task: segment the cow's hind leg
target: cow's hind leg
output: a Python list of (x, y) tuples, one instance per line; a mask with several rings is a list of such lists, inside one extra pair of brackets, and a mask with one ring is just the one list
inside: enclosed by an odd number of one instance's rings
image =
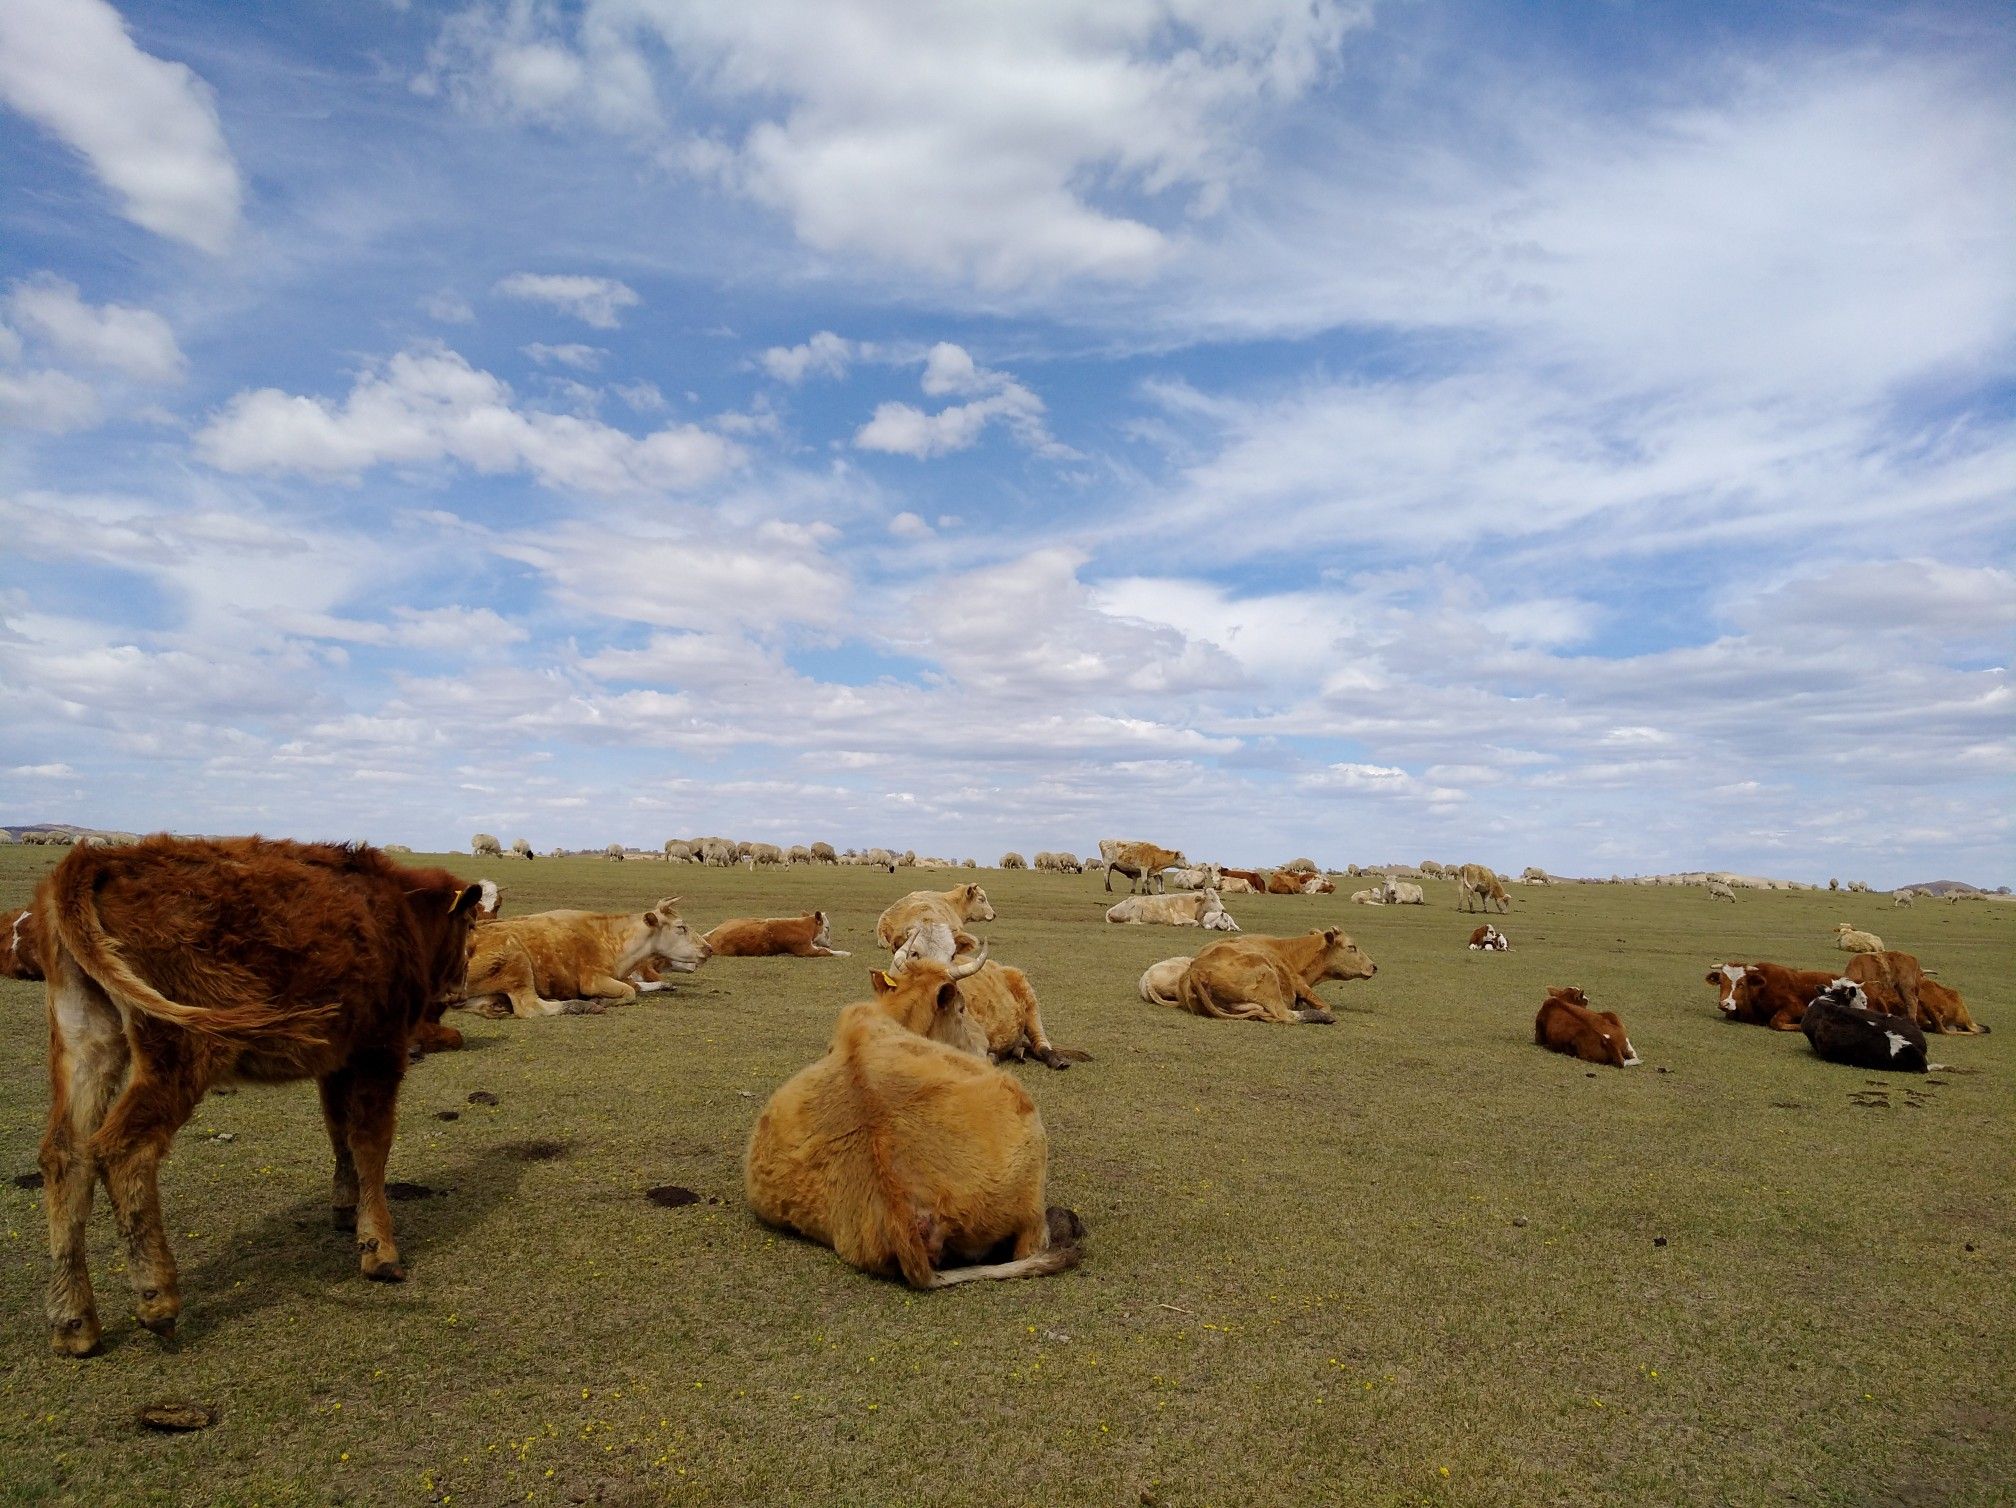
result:
[(136, 1297), (136, 1316), (144, 1327), (164, 1337), (172, 1336), (181, 1307), (176, 1267), (160, 1212), (158, 1166), (204, 1091), (197, 1065), (166, 1051), (155, 1061), (138, 1065), (91, 1142), (128, 1253), (129, 1275)]
[(115, 1008), (65, 954), (51, 961), (49, 975), (51, 1108), (40, 1155), (52, 1266), (45, 1306), (53, 1350), (59, 1355), (85, 1357), (97, 1348), (101, 1332), (87, 1260), (87, 1229), (98, 1173), (91, 1140), (127, 1076), (130, 1052)]
[(354, 1231), (357, 1225), (358, 1177), (349, 1137), (348, 1106), (351, 1076), (347, 1068), (325, 1076), (318, 1084), (325, 1125), (331, 1145), (334, 1164), (331, 1199), (331, 1224), (339, 1232)]
[(385, 1170), (396, 1122), (396, 1103), (404, 1066), (403, 1056), (378, 1053), (354, 1058), (340, 1076), (345, 1078), (343, 1108), (345, 1128), (356, 1179), (356, 1231), (361, 1270), (367, 1277), (382, 1281), (402, 1281), (407, 1274), (400, 1262), (385, 1192)]

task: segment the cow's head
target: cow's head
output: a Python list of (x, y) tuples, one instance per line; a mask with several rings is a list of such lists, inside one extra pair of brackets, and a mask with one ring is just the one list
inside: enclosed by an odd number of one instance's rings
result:
[(1588, 1000), (1584, 991), (1577, 987), (1567, 986), (1549, 987), (1547, 998), (1551, 1000), (1561, 1000), (1578, 1007), (1587, 1008)]
[(1736, 994), (1739, 986), (1751, 971), (1751, 966), (1740, 963), (1723, 963), (1715, 966), (1705, 976), (1707, 982), (1718, 987), (1718, 1008), (1726, 1017), (1734, 1017), (1737, 1011)]
[(963, 920), (990, 921), (996, 919), (996, 913), (983, 888), (979, 884), (970, 882), (957, 887), (956, 905)]
[(815, 929), (812, 941), (815, 946), (831, 949), (830, 923), (826, 913), (821, 909), (809, 914), (809, 919), (813, 921)]
[(678, 972), (693, 972), (712, 955), (712, 949), (705, 939), (692, 931), (676, 909), (680, 896), (663, 899), (652, 909), (640, 914), (638, 921), (644, 932), (643, 940), (647, 945), (647, 956), (654, 958), (662, 966)]
[(1215, 889), (1207, 889), (1201, 892), (1202, 898), (1199, 915), (1199, 925), (1205, 929), (1229, 932), (1238, 932), (1242, 929), (1224, 908), (1221, 900)]
[(870, 970), (871, 986), (882, 1010), (907, 1030), (962, 1051), (985, 1057), (988, 1048), (984, 1031), (970, 1017), (958, 982), (978, 972), (985, 962), (985, 946), (967, 962), (944, 963), (919, 958), (894, 960), (889, 970)]
[(1322, 938), (1323, 949), (1319, 979), (1351, 980), (1369, 978), (1377, 974), (1377, 966), (1359, 950), (1352, 939), (1338, 928), (1332, 927), (1325, 929), (1312, 929), (1312, 935)]

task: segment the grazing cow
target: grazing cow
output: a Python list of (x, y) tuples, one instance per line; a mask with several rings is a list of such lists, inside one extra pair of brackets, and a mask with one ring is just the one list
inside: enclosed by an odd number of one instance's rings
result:
[(1881, 985), (1894, 993), (1899, 1013), (1909, 1016), (1921, 1029), (1934, 1033), (1984, 1034), (1988, 1029), (1975, 1024), (1957, 992), (1927, 976), (1914, 955), (1889, 950), (1852, 957), (1844, 973), (1846, 978), (1869, 989), (1873, 993)]
[(1021, 853), (1010, 851), (1002, 855), (999, 861), (998, 867), (1004, 870), (1024, 870), (1029, 866)]
[(485, 891), (441, 869), (405, 869), (372, 848), (258, 839), (182, 840), (163, 835), (124, 848), (77, 848), (44, 880), (36, 900), (50, 1027), (51, 1108), (40, 1159), (53, 1262), (46, 1309), (55, 1352), (78, 1357), (94, 1350), (101, 1334), (87, 1265), (86, 1235), (93, 1185), (103, 1179), (124, 1239), (140, 1323), (160, 1335), (171, 1335), (181, 1308), (176, 1271), (160, 1209), (155, 1174), (177, 1131), (213, 1083), (317, 1079), (335, 1160), (334, 1215), (339, 1229), (355, 1228), (363, 1274), (386, 1281), (404, 1278), (384, 1192), (384, 1173), (411, 1033), (463, 976), (469, 926)]
[(983, 1039), (982, 1052), (994, 1061), (1034, 1059), (1055, 1070), (1068, 1069), (1073, 1061), (1089, 1061), (1089, 1053), (1056, 1049), (1043, 1026), (1036, 994), (1024, 971), (987, 960), (985, 945), (962, 956), (957, 951), (957, 934), (942, 921), (915, 925), (893, 956), (889, 972), (900, 975), (917, 961), (959, 966), (978, 965), (958, 975), (968, 1018)]
[(968, 921), (991, 921), (996, 919), (996, 913), (980, 884), (968, 882), (943, 892), (914, 891), (894, 902), (878, 918), (876, 936), (881, 945), (893, 952), (917, 924), (935, 921), (945, 922), (961, 940), (960, 951), (969, 951), (972, 943), (961, 930), (961, 923)]
[(1366, 905), (1385, 905), (1385, 898), (1383, 890), (1364, 889), (1352, 892), (1349, 899), (1352, 903)]
[(1836, 945), (1839, 950), (1851, 953), (1879, 953), (1886, 950), (1880, 938), (1869, 932), (1857, 930), (1849, 922), (1840, 922), (1836, 928)]
[(1181, 891), (1195, 891), (1207, 889), (1220, 889), (1222, 877), (1215, 865), (1207, 864), (1170, 870), (1164, 877), (1165, 888)]
[(1736, 903), (1736, 896), (1732, 887), (1722, 880), (1709, 879), (1705, 886), (1707, 897), (1712, 900), (1719, 899), (1733, 904)]
[(1112, 875), (1117, 872), (1133, 880), (1133, 893), (1158, 892), (1163, 889), (1162, 870), (1184, 865), (1188, 862), (1180, 851), (1164, 849), (1152, 843), (1107, 839), (1099, 842), (1099, 852), (1106, 869), (1105, 888), (1110, 893)]
[(44, 978), (39, 927), (32, 907), (0, 913), (0, 976), (26, 981), (39, 981)]
[(1509, 897), (1498, 877), (1489, 867), (1477, 864), (1464, 864), (1457, 873), (1459, 909), (1469, 910), (1480, 909), (1488, 910), (1494, 903), (1501, 914), (1509, 911)]
[(502, 857), (502, 851), (498, 840), (492, 835), (485, 833), (476, 833), (471, 840), (472, 855), (480, 857)]
[(1705, 978), (1718, 988), (1718, 1006), (1725, 1018), (1736, 1022), (1766, 1025), (1777, 1031), (1793, 1031), (1799, 1028), (1807, 1003), (1836, 976), (1829, 972), (1796, 970), (1772, 963), (1725, 963), (1716, 965)]
[(1425, 894), (1422, 886), (1411, 882), (1396, 881), (1389, 878), (1383, 883), (1382, 892), (1385, 903), (1391, 905), (1425, 905)]
[[(971, 1280), (1045, 1276), (1066, 1270), (1079, 1262), (1077, 1217), (1044, 1206), (1048, 1140), (1031, 1096), (1012, 1075), (930, 1035), (944, 1015), (962, 1010), (961, 979), (946, 965), (919, 960), (900, 974), (871, 971), (876, 998), (843, 1008), (827, 1053), (780, 1086), (760, 1113), (745, 1153), (745, 1185), (750, 1208), (761, 1221), (817, 1240), (863, 1272), (900, 1276), (915, 1289), (936, 1289)], [(989, 1261), (1004, 1246), (1007, 1261)]]
[(1509, 939), (1494, 926), (1487, 924), (1474, 929), (1467, 944), (1469, 949), (1475, 951), (1510, 951)]
[[(488, 1016), (543, 1017), (569, 1011), (568, 1001), (582, 1001), (585, 1013), (601, 1013), (605, 1002), (625, 1003), (636, 999), (640, 989), (627, 978), (647, 964), (690, 973), (712, 954), (708, 943), (692, 933), (675, 908), (679, 897), (672, 897), (641, 913), (608, 914), (573, 910), (556, 910), (481, 924), (473, 933), (467, 978), (450, 1004)], [(654, 979), (643, 984), (645, 991), (664, 987)]]
[(1140, 977), (1138, 988), (1141, 998), (1151, 1004), (1173, 1008), (1181, 1004), (1178, 991), (1181, 978), (1193, 960), (1188, 955), (1180, 955), (1151, 965)]
[(1207, 890), (1171, 895), (1136, 895), (1125, 898), (1106, 911), (1106, 922), (1116, 924), (1158, 924), (1234, 932), (1241, 930), (1223, 906), (1217, 891)]
[(746, 918), (723, 921), (704, 936), (704, 941), (715, 957), (791, 956), (809, 958), (852, 956), (846, 951), (832, 949), (826, 913), (819, 909), (794, 918)]
[(1869, 997), (1862, 986), (1845, 978), (1833, 982), (1814, 996), (1804, 1014), (1802, 1028), (1815, 1054), (1827, 1060), (1867, 1069), (1926, 1073), (1928, 1050), (1924, 1033), (1908, 1016), (1889, 1014), (1871, 1008)]
[(1552, 987), (1535, 1019), (1535, 1044), (1592, 1063), (1620, 1067), (1637, 1066), (1640, 1062), (1617, 1015), (1613, 1011), (1597, 1012), (1589, 1008), (1586, 995), (1576, 987)]
[(1378, 969), (1340, 929), (1332, 927), (1293, 937), (1248, 936), (1214, 943), (1199, 952), (1177, 982), (1177, 1005), (1192, 1013), (1216, 1019), (1333, 1024), (1336, 1018), (1313, 989), (1325, 979), (1350, 980), (1373, 977)]

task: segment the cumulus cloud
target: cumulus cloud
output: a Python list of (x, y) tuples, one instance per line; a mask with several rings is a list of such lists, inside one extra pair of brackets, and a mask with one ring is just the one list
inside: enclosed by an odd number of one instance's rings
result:
[(556, 364), (583, 371), (595, 371), (608, 353), (603, 349), (578, 343), (549, 344), (536, 342), (522, 348), (525, 355), (538, 364)]
[(964, 348), (942, 341), (928, 351), (921, 386), (928, 396), (981, 394), (970, 401), (929, 412), (907, 403), (895, 401), (879, 403), (872, 418), (855, 433), (856, 448), (925, 459), (970, 448), (992, 422), (999, 421), (1026, 447), (1052, 459), (1073, 459), (1077, 453), (1053, 439), (1045, 422), (1045, 406), (1035, 394), (1007, 374), (978, 367)]
[(843, 0), (810, 9), (774, 0), (723, 9), (648, 0), (591, 0), (570, 29), (556, 11), (519, 1), (472, 6), (445, 25), (424, 87), (445, 89), (465, 107), (529, 119), (588, 119), (611, 129), (656, 133), (656, 72), (669, 64), (666, 91), (707, 95), (748, 125), (676, 143), (688, 166), (785, 215), (805, 244), (1004, 288), (1075, 275), (1125, 279), (1144, 277), (1170, 255), (1171, 239), (1145, 212), (1210, 214), (1239, 175), (1256, 119), (1318, 80), (1365, 9), (1324, 0), (1261, 0), (1236, 7), (1157, 3), (1105, 8), (1092, 16), (1068, 0), (914, 10)]
[(91, 385), (62, 372), (50, 370), (14, 371), (0, 369), (0, 426), (57, 433), (91, 427), (99, 421), (102, 411), (97, 392)]
[(102, 0), (12, 0), (0, 9), (0, 99), (57, 136), (85, 158), (95, 176), (120, 200), (125, 217), (153, 232), (217, 254), (228, 244), (239, 222), (242, 188), (236, 164), (225, 142), (210, 88), (186, 66), (155, 57), (137, 48), (117, 10)]
[(196, 434), (196, 453), (209, 464), (228, 472), (297, 472), (330, 477), (354, 476), (376, 465), (455, 461), (487, 474), (526, 470), (548, 487), (603, 496), (686, 490), (708, 483), (742, 462), (743, 452), (734, 442), (690, 424), (667, 426), (639, 438), (590, 418), (519, 408), (507, 383), (444, 348), (424, 347), (403, 352), (360, 377), (343, 403), (263, 389), (234, 395)]
[(640, 304), (640, 296), (624, 283), (613, 279), (584, 275), (554, 275), (518, 273), (499, 280), (494, 290), (507, 298), (546, 304), (572, 316), (596, 329), (615, 329), (621, 324), (621, 311)]
[(837, 377), (844, 374), (856, 356), (856, 344), (829, 331), (820, 331), (798, 346), (768, 348), (758, 357), (762, 368), (773, 378), (791, 385), (802, 383), (809, 376)]
[(54, 356), (71, 362), (110, 371), (147, 383), (173, 383), (183, 376), (185, 362), (168, 322), (153, 311), (119, 304), (91, 305), (83, 300), (76, 285), (45, 272), (12, 284), (0, 308), (17, 329), (40, 341)]

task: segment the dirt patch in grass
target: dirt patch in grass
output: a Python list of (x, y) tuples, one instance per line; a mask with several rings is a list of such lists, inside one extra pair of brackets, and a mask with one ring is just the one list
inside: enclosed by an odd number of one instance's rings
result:
[(701, 1203), (701, 1196), (692, 1189), (676, 1185), (661, 1185), (645, 1190), (645, 1196), (652, 1204), (665, 1208), (678, 1208)]
[(506, 1155), (521, 1161), (532, 1162), (544, 1162), (559, 1159), (569, 1151), (568, 1144), (557, 1140), (539, 1139), (528, 1139), (505, 1144), (502, 1150)]
[(447, 1191), (436, 1189), (421, 1183), (406, 1181), (396, 1181), (386, 1183), (385, 1190), (388, 1199), (397, 1202), (408, 1202), (445, 1196)]

